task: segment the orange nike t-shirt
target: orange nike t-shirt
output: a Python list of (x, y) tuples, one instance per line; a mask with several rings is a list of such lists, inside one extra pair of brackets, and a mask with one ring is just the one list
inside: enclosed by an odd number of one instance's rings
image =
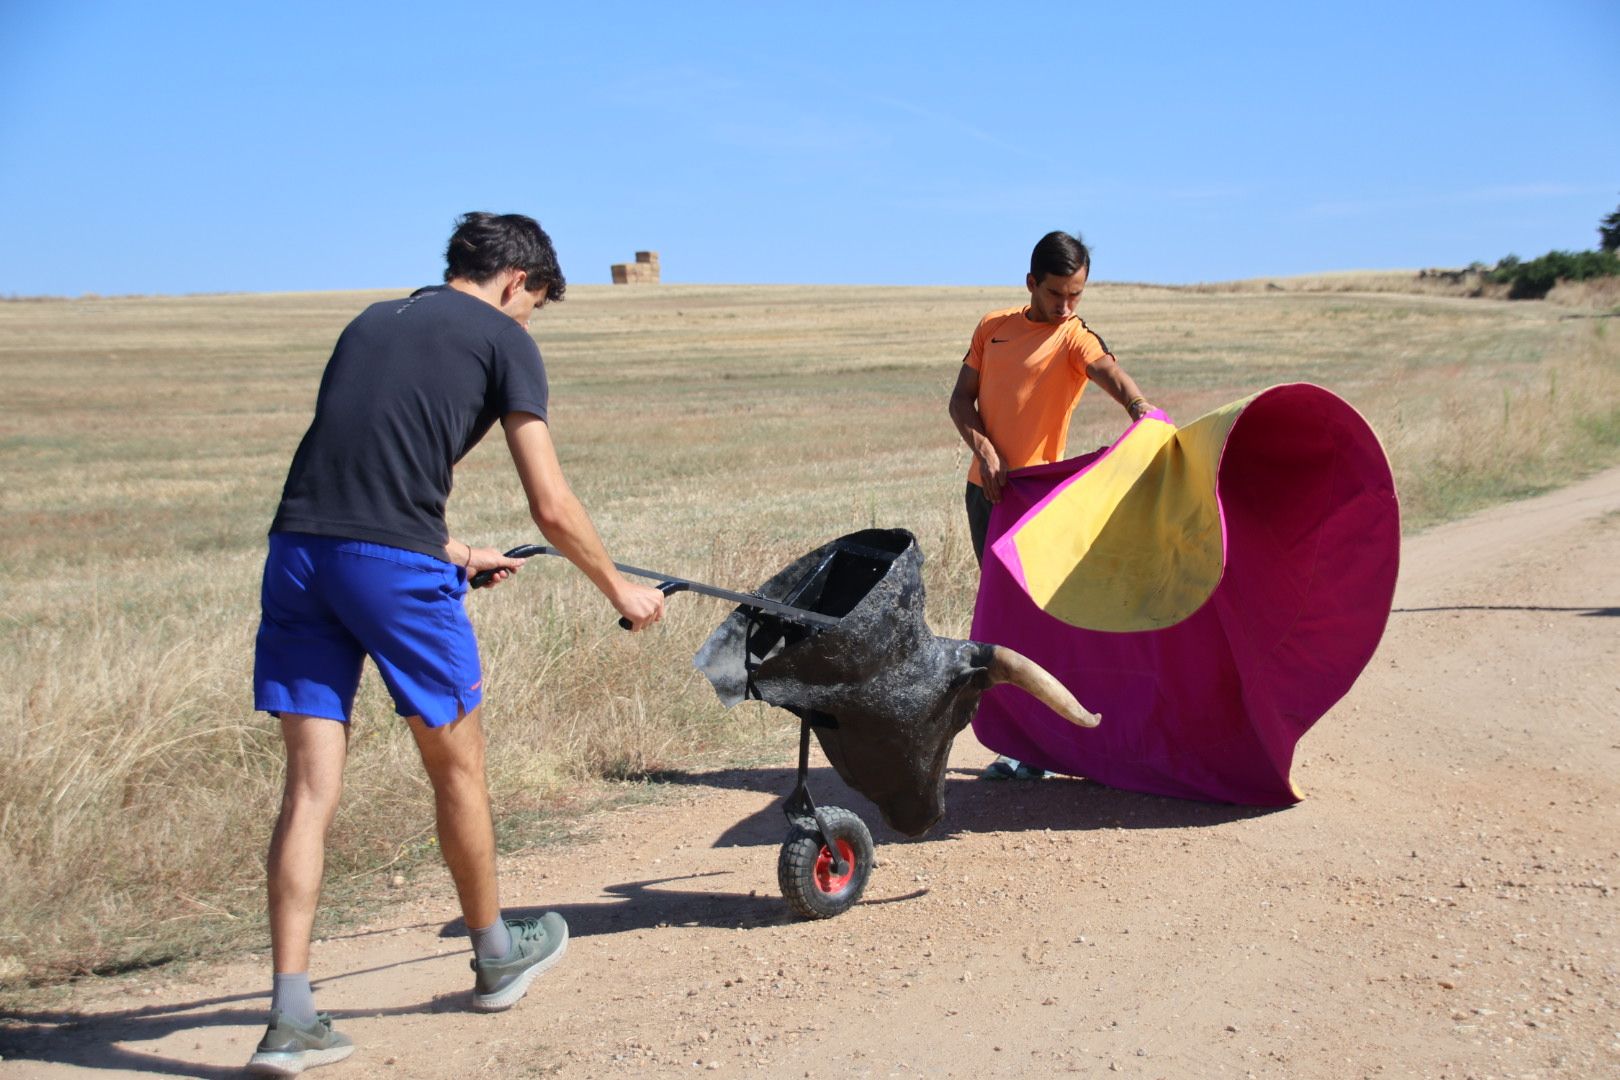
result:
[[(980, 321), (963, 362), (979, 373), (978, 409), (987, 434), (1009, 469), (1053, 462), (1063, 458), (1070, 419), (1088, 380), (1086, 368), (1109, 353), (1105, 344), (1077, 315), (1056, 324), (1030, 321), (1027, 306), (989, 313)], [(977, 456), (972, 458), (967, 480), (982, 485)]]

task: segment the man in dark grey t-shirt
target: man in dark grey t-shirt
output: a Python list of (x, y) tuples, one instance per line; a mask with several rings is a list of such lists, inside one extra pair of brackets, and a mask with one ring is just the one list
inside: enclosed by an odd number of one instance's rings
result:
[(286, 788), (268, 854), (268, 886), (274, 975), (269, 1026), (248, 1065), (260, 1074), (288, 1075), (349, 1056), (354, 1045), (315, 1010), (309, 980), (310, 939), (319, 893), (326, 832), (337, 811), (352, 703), (364, 660), (370, 655), (414, 737), (435, 793), (437, 832), (474, 945), (472, 1007), (491, 1012), (510, 1007), (566, 950), (567, 926), (555, 911), (532, 919), (503, 919), (499, 905), (491, 808), (485, 776), (478, 649), (463, 603), (469, 577), (488, 569), (498, 584), (523, 564), (493, 548), (476, 548), (449, 535), (444, 516), (455, 465), (499, 420), (535, 522), (546, 539), (583, 571), (637, 631), (662, 618), (664, 596), (657, 589), (629, 582), (618, 571), (562, 473), (547, 424), (548, 388), (542, 358), (526, 327), (535, 310), (564, 296), (565, 282), (548, 235), (527, 216), (473, 213), (461, 218), (447, 250), (446, 284), (367, 308), (341, 334), (321, 381), (314, 418), (296, 452), (269, 535), (254, 672), (255, 707), (279, 717), (287, 754)]
[(476, 295), (443, 284), (422, 289), (407, 298), (373, 304), (344, 329), (323, 376), (314, 419), (294, 458), (271, 532), (297, 532), (367, 540), (437, 557), (446, 554), (445, 505), (452, 486), (452, 467), (481, 440), (497, 420), (516, 412), (547, 419), (548, 385), (540, 353), (523, 324)]

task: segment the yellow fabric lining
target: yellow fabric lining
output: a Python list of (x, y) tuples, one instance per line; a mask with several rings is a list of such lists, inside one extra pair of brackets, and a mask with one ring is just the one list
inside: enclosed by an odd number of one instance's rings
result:
[(1219, 583), (1223, 569), (1223, 540), (1216, 488), (1217, 470), (1224, 443), (1239, 413), (1257, 394), (1212, 411), (1183, 429), (1152, 417), (1137, 424), (1105, 456), (1056, 495), (1038, 514), (1024, 522), (1011, 536), (1031, 598), (1047, 612), (1077, 628), (1111, 632), (1155, 630), (1179, 623), (1199, 609)]

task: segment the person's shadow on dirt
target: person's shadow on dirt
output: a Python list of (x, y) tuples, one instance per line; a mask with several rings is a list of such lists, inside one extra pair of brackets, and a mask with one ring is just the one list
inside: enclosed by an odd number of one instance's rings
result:
[[(268, 995), (260, 991), (98, 1013), (50, 1009), (0, 1011), (0, 1061), (10, 1064), (28, 1062), (63, 1065), (127, 1074), (152, 1074), (221, 1080), (243, 1076), (243, 1064), (265, 1027)], [(213, 1066), (139, 1048), (178, 1033), (195, 1032), (213, 1028), (240, 1028), (242, 1033), (240, 1062)], [(423, 1004), (380, 1009), (333, 1010), (335, 1024), (341, 1027), (344, 1019), (358, 1017), (399, 1016), (456, 1011), (466, 1008), (467, 991), (441, 993)], [(330, 983), (368, 973), (357, 970), (317, 981), (316, 991)], [(426, 956), (406, 963), (438, 961), (439, 956)]]
[[(0, 1013), (0, 1058), (9, 1063), (38, 1062), (130, 1073), (152, 1073), (204, 1078), (241, 1077), (242, 1066), (209, 1066), (140, 1050), (131, 1045), (155, 1041), (178, 1032), (214, 1027), (262, 1028), (265, 1021), (263, 993), (227, 996), (172, 1005), (153, 1005), (100, 1014), (47, 1010), (7, 1010)], [(236, 1003), (253, 1001), (253, 1008), (222, 1008)]]
[[(257, 991), (165, 1004), (151, 1004), (104, 1012), (43, 1009), (0, 1009), (0, 1062), (39, 1062), (124, 1073), (143, 1073), (204, 1078), (243, 1076), (243, 1064), (211, 1065), (139, 1048), (179, 1033), (218, 1028), (240, 1029), (240, 1060), (244, 1063), (265, 1028), (269, 998), (268, 992)], [(423, 1015), (466, 1011), (471, 995), (466, 987), (449, 986), (422, 1003), (379, 1008), (330, 1010), (338, 1027), (353, 1018)], [(442, 953), (425, 954), (372, 967), (337, 972), (314, 981), (318, 993), (339, 983), (394, 968), (443, 962)], [(379, 929), (343, 930), (324, 935), (327, 939), (355, 939), (429, 928), (435, 923), (416, 923)]]

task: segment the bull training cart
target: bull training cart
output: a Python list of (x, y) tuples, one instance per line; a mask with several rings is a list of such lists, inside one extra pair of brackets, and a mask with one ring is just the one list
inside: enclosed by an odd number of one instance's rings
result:
[[(779, 601), (616, 563), (621, 572), (658, 581), (657, 588), (667, 596), (687, 591), (731, 601), (745, 622), (742, 663), (748, 675), (746, 698), (764, 701), (753, 683), (752, 672), (768, 658), (824, 628), (837, 625), (887, 573), (898, 553), (842, 538), (831, 544)], [(862, 896), (874, 864), (874, 844), (868, 828), (858, 813), (838, 806), (817, 806), (808, 787), (809, 755), (812, 727), (837, 727), (836, 718), (811, 710), (794, 710), (801, 719), (796, 784), (782, 807), (790, 828), (778, 852), (778, 886), (793, 912), (806, 919), (832, 918), (850, 909)], [(506, 552), (513, 559), (563, 553), (544, 545), (521, 545)], [(493, 574), (484, 570), (469, 581), (473, 588), (486, 586)], [(621, 618), (620, 626), (628, 630), (630, 622)]]

